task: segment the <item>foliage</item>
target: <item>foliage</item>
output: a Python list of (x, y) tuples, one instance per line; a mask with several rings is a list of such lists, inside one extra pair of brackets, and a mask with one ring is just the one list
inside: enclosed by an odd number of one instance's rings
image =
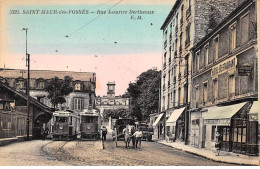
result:
[(72, 84), (72, 78), (68, 76), (65, 76), (64, 79), (59, 79), (59, 78), (55, 76), (55, 77), (48, 80), (46, 86), (45, 84), (45, 89), (48, 93), (48, 98), (51, 99), (51, 103), (56, 107), (58, 104), (62, 104), (66, 102), (65, 97), (66, 96), (73, 91)]
[(132, 83), (130, 83), (127, 92), (130, 96), (130, 111), (131, 111), (130, 115), (135, 117), (139, 120), (141, 121), (148, 120), (149, 116), (152, 112), (156, 112), (158, 110), (159, 96), (159, 88), (161, 77), (161, 72), (156, 70), (157, 69), (151, 69), (139, 75), (136, 82)]
[(124, 118), (128, 118), (129, 116), (129, 110), (123, 109), (105, 109), (103, 113), (103, 117), (106, 122), (109, 118), (110, 117), (113, 119), (119, 119), (119, 117)]

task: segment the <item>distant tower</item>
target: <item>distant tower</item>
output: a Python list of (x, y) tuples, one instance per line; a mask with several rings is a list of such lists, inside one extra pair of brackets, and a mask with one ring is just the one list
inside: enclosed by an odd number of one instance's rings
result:
[(115, 82), (108, 82), (107, 85), (107, 96), (108, 98), (112, 98), (115, 97), (115, 84), (116, 86)]

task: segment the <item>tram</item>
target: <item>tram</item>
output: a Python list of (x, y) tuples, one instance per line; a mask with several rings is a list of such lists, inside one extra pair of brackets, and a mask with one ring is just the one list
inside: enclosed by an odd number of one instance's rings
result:
[(76, 139), (79, 132), (80, 116), (72, 111), (67, 110), (65, 111), (55, 111), (53, 114), (53, 121), (52, 132), (53, 140), (69, 140)]
[(101, 124), (99, 112), (97, 110), (93, 109), (94, 110), (88, 110), (81, 112), (80, 113), (80, 139), (83, 140), (95, 140), (100, 139), (100, 130)]

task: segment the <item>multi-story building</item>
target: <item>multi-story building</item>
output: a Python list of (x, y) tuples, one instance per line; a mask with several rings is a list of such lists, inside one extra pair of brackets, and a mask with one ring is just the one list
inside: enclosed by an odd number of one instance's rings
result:
[(216, 132), (220, 133), (223, 139), (222, 144), (222, 150), (238, 153), (249, 154), (258, 154), (258, 124), (257, 120), (258, 108), (258, 68), (257, 51), (256, 4), (256, 0), (247, 0), (243, 2), (241, 0), (238, 7), (200, 41), (193, 47), (192, 68), (192, 85), (190, 121), (190, 144), (196, 147), (215, 150)]
[(188, 106), (191, 101), (190, 93), (191, 89), (191, 75), (192, 59), (190, 49), (206, 35), (211, 29), (231, 12), (237, 6), (236, 0), (227, 0), (223, 1), (219, 0), (177, 0), (160, 29), (163, 30), (163, 47), (161, 91), (160, 102), (161, 108), (161, 112), (165, 113), (164, 119), (167, 127), (163, 127), (167, 135), (173, 135), (176, 139), (188, 141), (188, 127), (189, 123)]
[(100, 114), (102, 115), (104, 111), (104, 110), (109, 109), (129, 109), (130, 98), (119, 96), (115, 96), (115, 82), (108, 82), (107, 85), (107, 95), (103, 96), (104, 97), (97, 96), (95, 100), (95, 106), (100, 110)]
[[(28, 115), (27, 108), (27, 96), (24, 92), (18, 91), (6, 84), (0, 82), (0, 139), (10, 138), (14, 140), (12, 141), (22, 140), (26, 139), (28, 130), (27, 129), (27, 119)], [(30, 97), (29, 120), (29, 137), (37, 138), (41, 138), (40, 135), (40, 131), (39, 120), (43, 123), (47, 122), (51, 119), (53, 110), (47, 106), (42, 103), (31, 97)], [(3, 144), (3, 139), (2, 142)]]
[[(95, 73), (87, 72), (82, 72), (62, 71), (40, 70), (30, 70), (30, 96), (36, 99), (50, 107), (54, 107), (53, 106), (50, 101), (47, 97), (48, 94), (45, 88), (46, 83), (52, 78), (57, 77), (60, 79), (64, 79), (65, 76), (68, 76), (72, 78), (73, 82), (72, 81), (73, 90), (70, 94), (66, 96), (66, 103), (58, 106), (75, 111), (80, 111), (83, 109), (93, 108), (95, 96), (96, 81), (96, 77)], [(26, 92), (27, 74), (27, 70), (11, 69), (0, 69), (0, 80), (5, 83), (9, 84), (9, 85), (17, 90), (21, 91)]]

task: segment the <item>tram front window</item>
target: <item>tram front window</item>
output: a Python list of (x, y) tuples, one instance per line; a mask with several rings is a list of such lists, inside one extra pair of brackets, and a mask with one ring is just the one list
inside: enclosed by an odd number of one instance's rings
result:
[(93, 117), (91, 117), (85, 116), (86, 117), (82, 116), (84, 117), (81, 117), (81, 122), (84, 123), (97, 123), (97, 118)]
[(64, 123), (68, 121), (67, 117), (56, 117), (56, 118), (55, 122)]

